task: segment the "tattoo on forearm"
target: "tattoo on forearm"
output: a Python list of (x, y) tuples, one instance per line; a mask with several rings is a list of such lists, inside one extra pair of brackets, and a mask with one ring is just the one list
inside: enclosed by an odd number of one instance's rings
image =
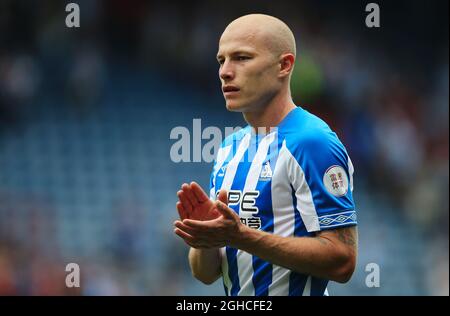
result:
[(358, 242), (357, 241), (357, 231), (354, 227), (350, 227), (348, 228), (340, 228), (332, 230), (322, 232), (317, 235), (317, 240), (323, 245), (329, 245), (331, 240), (331, 236), (330, 235), (332, 234), (337, 237), (338, 240), (347, 246), (354, 247), (356, 247)]
[(355, 237), (353, 233), (350, 229), (346, 228), (342, 228), (340, 229), (336, 229), (335, 232), (337, 233), (338, 237), (339, 240), (345, 244), (353, 247), (354, 245), (355, 247), (356, 243)]
[(326, 245), (328, 244), (328, 240), (324, 238), (319, 237), (319, 238), (316, 239), (321, 243), (321, 244)]

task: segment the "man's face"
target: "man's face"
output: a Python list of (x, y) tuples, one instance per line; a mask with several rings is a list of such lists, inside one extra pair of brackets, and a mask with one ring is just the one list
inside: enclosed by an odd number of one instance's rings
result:
[(281, 87), (278, 77), (279, 66), (277, 57), (269, 49), (267, 44), (265, 45), (264, 37), (256, 32), (247, 32), (234, 28), (225, 30), (220, 40), (217, 58), (220, 65), (219, 74), (222, 85), (222, 89), (228, 110), (238, 112), (257, 111), (267, 105), (270, 101), (277, 93)]

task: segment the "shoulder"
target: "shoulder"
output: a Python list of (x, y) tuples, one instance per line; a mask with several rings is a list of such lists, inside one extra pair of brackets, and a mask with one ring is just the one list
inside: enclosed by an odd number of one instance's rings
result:
[(318, 117), (308, 112), (303, 110), (302, 117), (298, 120), (298, 124), (295, 128), (288, 130), (285, 134), (286, 147), (297, 159), (305, 155), (310, 157), (326, 155), (335, 152), (341, 152), (346, 154), (345, 148), (335, 132), (331, 130), (328, 124)]

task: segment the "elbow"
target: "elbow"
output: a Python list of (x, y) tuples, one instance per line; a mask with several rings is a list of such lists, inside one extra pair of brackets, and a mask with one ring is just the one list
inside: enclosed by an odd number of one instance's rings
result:
[(215, 277), (210, 277), (201, 275), (197, 275), (193, 273), (192, 275), (198, 280), (204, 284), (209, 285), (213, 284), (218, 279)]
[(347, 268), (343, 269), (335, 274), (333, 282), (334, 281), (335, 281), (343, 284), (349, 282), (353, 274), (354, 270), (354, 268)]
[(214, 283), (215, 281), (215, 279), (202, 279), (204, 280), (200, 280), (203, 284), (208, 285), (210, 285)]
[(194, 278), (207, 285), (214, 283), (222, 274), (221, 269), (221, 265), (220, 255), (218, 251), (209, 252), (205, 251), (198, 251), (197, 249), (191, 248), (189, 255), (189, 263), (192, 275)]
[(341, 254), (339, 260), (335, 261), (340, 263), (336, 265), (336, 266), (334, 270), (330, 279), (339, 283), (347, 283), (351, 278), (354, 272), (356, 265), (356, 255), (352, 252), (348, 252), (344, 254)]
[(218, 278), (220, 276), (213, 276), (203, 275), (199, 273), (192, 271), (192, 276), (201, 282), (206, 285), (210, 285), (214, 283)]

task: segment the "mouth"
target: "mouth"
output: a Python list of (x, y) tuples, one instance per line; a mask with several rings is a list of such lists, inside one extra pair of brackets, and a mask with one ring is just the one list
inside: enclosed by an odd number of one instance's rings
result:
[(222, 89), (224, 96), (229, 96), (237, 94), (240, 90), (237, 86), (229, 85), (225, 85), (227, 86), (223, 86)]

